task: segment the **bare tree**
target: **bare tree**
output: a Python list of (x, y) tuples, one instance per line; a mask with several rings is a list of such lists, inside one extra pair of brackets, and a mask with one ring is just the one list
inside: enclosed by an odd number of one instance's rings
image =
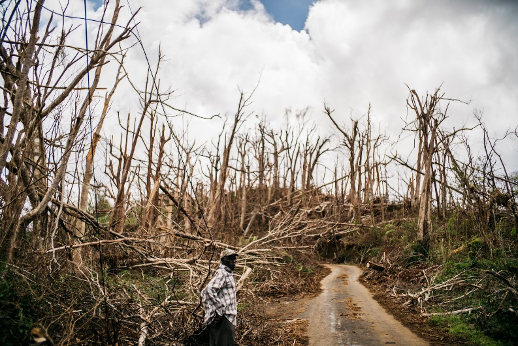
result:
[[(99, 26), (96, 42), (93, 50), (88, 52), (88, 63), (82, 67), (78, 64), (85, 63), (79, 53), (66, 64), (64, 58), (66, 47), (65, 43), (72, 29), (67, 31), (63, 28), (56, 45), (48, 43), (54, 30), (52, 15), (45, 27), (40, 20), (44, 1), (37, 3), (33, 11), (12, 11), (19, 17), (12, 21), (16, 25), (5, 27), (2, 34), (10, 44), (7, 48), (3, 44), (0, 50), (1, 61), (0, 69), (5, 82), (4, 93), (5, 109), (1, 111), (2, 125), (2, 139), (0, 143), (0, 170), (8, 182), (2, 200), (7, 203), (6, 211), (10, 218), (3, 219), (2, 245), (5, 249), (5, 239), (9, 239), (9, 245), (6, 250), (8, 260), (12, 259), (14, 250), (18, 245), (19, 234), (31, 224), (37, 236), (43, 236), (47, 217), (49, 210), (48, 204), (56, 192), (57, 188), (63, 184), (70, 158), (81, 138), (81, 133), (94, 93), (98, 86), (102, 70), (112, 49), (121, 42), (128, 38), (132, 29), (128, 24), (116, 36), (114, 32), (120, 11), (120, 0), (116, 2), (106, 31), (103, 24)], [(57, 131), (44, 131), (43, 124), (48, 118), (55, 117), (56, 121), (53, 126), (57, 129), (66, 104), (71, 108), (73, 116), (70, 120), (69, 127), (62, 132)], [(95, 70), (94, 78), (88, 88), (80, 88), (90, 70)], [(30, 210), (23, 212), (23, 206), (27, 197), (31, 205)], [(45, 53), (47, 48), (55, 51), (49, 62)], [(7, 110), (12, 108), (12, 113), (9, 118), (9, 125), (5, 123)], [(57, 152), (49, 158), (47, 149)], [(31, 26), (29, 32), (24, 30), (25, 25)], [(75, 108), (71, 102), (75, 96), (76, 100)], [(12, 205), (13, 196), (18, 201)], [(4, 125), (8, 130), (4, 136)], [(46, 138), (44, 134), (52, 136)]]
[[(138, 120), (135, 120), (131, 128), (131, 117), (128, 113), (126, 128), (125, 138), (120, 140), (120, 156), (117, 157), (118, 165), (116, 172), (111, 161), (109, 165), (112, 176), (117, 192), (115, 198), (112, 218), (110, 222), (110, 229), (120, 234), (123, 232), (126, 215), (126, 211), (125, 206), (128, 200), (126, 195), (128, 179), (132, 173), (131, 171), (133, 160), (137, 146), (145, 120), (157, 110), (152, 107), (160, 102), (164, 102), (172, 92), (166, 92), (162, 94), (159, 91), (156, 77), (159, 70), (161, 59), (161, 55), (159, 57), (155, 71), (148, 71), (145, 88), (141, 93), (142, 110)], [(158, 157), (163, 157), (163, 145), (165, 145), (165, 138), (161, 138), (161, 152)], [(152, 174), (148, 174), (147, 179), (151, 179)], [(159, 186), (159, 181), (156, 187), (156, 191)], [(151, 129), (155, 125), (152, 122)], [(152, 195), (150, 189), (148, 195)], [(149, 151), (154, 150), (149, 147)]]
[(363, 145), (358, 145), (360, 133), (358, 124), (358, 120), (351, 120), (351, 124), (352, 124), (350, 132), (348, 132), (340, 127), (336, 122), (332, 116), (333, 110), (331, 110), (327, 104), (324, 104), (324, 111), (328, 116), (336, 127), (344, 137), (342, 142), (348, 151), (349, 169), (349, 186), (350, 186), (348, 199), (352, 206), (350, 210), (349, 215), (353, 214), (353, 218), (358, 222), (360, 218), (360, 204), (361, 202), (358, 198), (358, 194), (356, 185), (356, 181), (358, 174), (359, 165), (361, 157), (358, 153), (363, 147)]
[(431, 228), (432, 180), (433, 171), (432, 166), (432, 160), (437, 149), (436, 145), (439, 134), (439, 127), (447, 117), (447, 105), (443, 112), (440, 107), (440, 102), (445, 99), (439, 88), (431, 95), (428, 94), (423, 97), (419, 97), (416, 91), (409, 88), (410, 94), (407, 100), (407, 105), (415, 114), (416, 118), (413, 123), (413, 130), (418, 138), (420, 151), (418, 153), (418, 172), (423, 172), (423, 180), (421, 186), (417, 185), (420, 180), (416, 178), (416, 190), (419, 189), (419, 211), (417, 237), (425, 251), (428, 251), (429, 245)]
[(236, 134), (243, 122), (248, 116), (245, 112), (246, 107), (250, 104), (251, 99), (253, 95), (253, 92), (246, 96), (244, 92), (241, 92), (236, 112), (235, 112), (232, 125), (227, 138), (225, 138), (223, 150), (223, 154), (219, 176), (214, 177), (216, 182), (215, 187), (215, 193), (211, 203), (208, 215), (208, 224), (211, 229), (215, 227), (220, 218), (223, 199), (225, 191), (225, 185), (227, 181), (227, 177), (230, 159), (231, 151)]
[(276, 134), (272, 129), (267, 134), (266, 139), (272, 147), (272, 154), (273, 158), (272, 165), (273, 172), (272, 183), (272, 192), (273, 198), (278, 198), (278, 192), (280, 188), (280, 177), (279, 175), (281, 154), (287, 149), (282, 142), (282, 138), (281, 138), (280, 134)]
[[(88, 204), (88, 199), (91, 188), (91, 180), (93, 179), (94, 171), (94, 162), (97, 146), (101, 137), (100, 133), (105, 119), (108, 112), (111, 100), (116, 90), (118, 85), (125, 75), (121, 75), (122, 71), (122, 66), (123, 59), (121, 62), (114, 85), (111, 91), (106, 94), (103, 107), (100, 118), (94, 133), (92, 136), (92, 141), (86, 157), (85, 170), (83, 178), (78, 208), (82, 211), (86, 211)], [(85, 230), (86, 224), (78, 218), (75, 223), (74, 232), (74, 244), (78, 244), (85, 235)], [(73, 250), (73, 262), (80, 265), (82, 262), (81, 254), (82, 248), (78, 247)]]
[(247, 145), (249, 144), (248, 135), (246, 134), (239, 138), (238, 143), (238, 152), (241, 164), (240, 175), (240, 182), (239, 189), (241, 192), (241, 197), (240, 218), (239, 227), (241, 231), (245, 232), (244, 225), (246, 217), (247, 203), (247, 192), (249, 187), (247, 183), (247, 174), (250, 169), (250, 165), (246, 162), (247, 156)]

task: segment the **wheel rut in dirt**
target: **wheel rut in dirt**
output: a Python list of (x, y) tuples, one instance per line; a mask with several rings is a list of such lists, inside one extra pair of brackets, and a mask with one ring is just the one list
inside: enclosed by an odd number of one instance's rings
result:
[(308, 332), (309, 344), (317, 346), (360, 345), (413, 345), (417, 346), (429, 344), (400, 323), (373, 299), (371, 293), (358, 281), (361, 271), (358, 267), (343, 265), (325, 265), (331, 269), (331, 273), (321, 281), (322, 293), (318, 296), (307, 302), (307, 308), (298, 317), (309, 321)]

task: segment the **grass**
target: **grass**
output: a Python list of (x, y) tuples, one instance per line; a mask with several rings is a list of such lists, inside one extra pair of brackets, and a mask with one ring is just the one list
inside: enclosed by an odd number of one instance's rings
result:
[(251, 306), (251, 304), (247, 302), (238, 302), (237, 308), (238, 312), (240, 312), (247, 309)]
[(429, 319), (428, 323), (433, 325), (446, 327), (451, 334), (468, 341), (474, 345), (485, 346), (504, 346), (504, 343), (496, 341), (484, 334), (484, 332), (471, 323), (467, 319), (457, 315), (451, 316), (434, 316)]
[(182, 289), (182, 282), (181, 277), (177, 277), (170, 279), (159, 276), (155, 276), (137, 271), (123, 270), (116, 275), (106, 275), (106, 285), (115, 289), (120, 289), (124, 288), (132, 298), (143, 303), (145, 301), (143, 296), (156, 304), (160, 304), (165, 298), (173, 293), (173, 286), (175, 299), (185, 299), (189, 294)]
[(297, 271), (309, 274), (314, 273), (313, 267), (309, 266), (305, 266), (301, 263), (293, 256), (289, 254), (285, 254), (285, 260), (286, 262), (291, 264), (293, 269)]

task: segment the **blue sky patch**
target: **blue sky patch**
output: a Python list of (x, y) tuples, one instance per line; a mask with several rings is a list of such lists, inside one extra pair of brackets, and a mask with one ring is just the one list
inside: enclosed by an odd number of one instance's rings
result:
[[(295, 30), (300, 31), (304, 29), (305, 21), (306, 21), (310, 6), (318, 0), (261, 0), (266, 10), (274, 19), (274, 20), (283, 24), (288, 24)], [(254, 7), (251, 0), (240, 0), (239, 5), (240, 9), (244, 11), (253, 9)], [(94, 9), (96, 10), (103, 5), (104, 0), (91, 0), (94, 5)], [(208, 19), (202, 14), (197, 16), (197, 17), (203, 25)]]
[(96, 10), (104, 4), (104, 0), (90, 0), (92, 1), (94, 5), (94, 9)]
[[(303, 30), (310, 6), (317, 1), (315, 0), (261, 0), (266, 10), (274, 19), (276, 21), (281, 23), (290, 25), (293, 29), (298, 31)], [(241, 0), (240, 5), (241, 9), (245, 10), (253, 8), (250, 0)]]

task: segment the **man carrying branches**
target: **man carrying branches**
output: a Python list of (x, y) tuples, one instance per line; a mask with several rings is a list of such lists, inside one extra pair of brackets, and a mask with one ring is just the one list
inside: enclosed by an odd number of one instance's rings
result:
[(208, 326), (210, 341), (210, 346), (234, 346), (235, 329), (237, 324), (236, 317), (237, 313), (236, 286), (233, 275), (236, 264), (236, 259), (238, 255), (234, 250), (226, 249), (221, 252), (220, 258), (221, 263), (213, 278), (201, 292), (202, 301), (205, 313), (204, 320), (204, 324)]

